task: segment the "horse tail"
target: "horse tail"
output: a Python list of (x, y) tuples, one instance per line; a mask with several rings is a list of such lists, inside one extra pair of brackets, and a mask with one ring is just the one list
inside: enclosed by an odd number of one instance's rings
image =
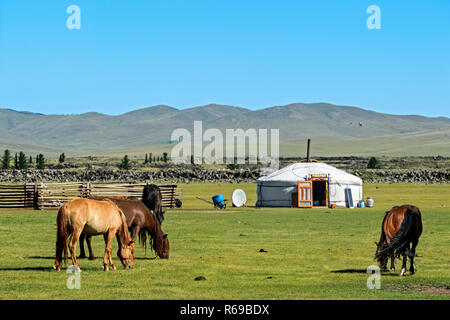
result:
[(56, 261), (61, 262), (62, 260), (62, 255), (64, 251), (64, 262), (67, 264), (68, 259), (67, 240), (69, 232), (69, 228), (67, 216), (66, 211), (66, 205), (64, 205), (58, 210), (57, 221), (57, 231), (56, 254)]
[(415, 229), (415, 212), (408, 207), (404, 213), (404, 218), (402, 222), (398, 231), (392, 239), (390, 243), (380, 252), (383, 253), (388, 253), (389, 255), (393, 253), (398, 256), (406, 251), (409, 256), (409, 250), (407, 246), (411, 240), (412, 233)]
[[(386, 211), (381, 226), (381, 233), (379, 241), (377, 247), (377, 251), (375, 255), (375, 259), (376, 259), (380, 257), (378, 252), (379, 252), (383, 246), (383, 245), (386, 240), (386, 235), (384, 229), (384, 225), (387, 217), (390, 211)], [(380, 250), (378, 250), (379, 248)]]
[(152, 237), (147, 227), (140, 229), (138, 235), (139, 242), (142, 247), (144, 247), (145, 253), (146, 255), (147, 249), (147, 238), (149, 238), (149, 241), (152, 248)]

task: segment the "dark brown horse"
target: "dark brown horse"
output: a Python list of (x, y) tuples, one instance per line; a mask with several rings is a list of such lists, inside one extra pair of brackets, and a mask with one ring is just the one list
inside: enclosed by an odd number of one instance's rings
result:
[(377, 248), (375, 257), (378, 261), (378, 265), (382, 268), (386, 268), (389, 257), (391, 261), (390, 271), (395, 271), (394, 259), (403, 255), (403, 262), (401, 276), (406, 275), (406, 269), (407, 257), (410, 257), (410, 272), (412, 276), (417, 270), (414, 264), (415, 249), (418, 243), (422, 230), (421, 212), (418, 208), (412, 205), (394, 206), (390, 211), (387, 211), (383, 220), (381, 234), (379, 242), (375, 242)]
[[(118, 197), (107, 197), (119, 207), (125, 215), (127, 224), (131, 232), (131, 238), (134, 242), (139, 235), (139, 241), (146, 249), (147, 239), (148, 238), (153, 249), (160, 258), (168, 258), (170, 249), (167, 234), (164, 234), (159, 223), (150, 210), (138, 199), (132, 199), (122, 200)], [(90, 236), (86, 236), (86, 241), (88, 245), (89, 253), (89, 259), (95, 259), (91, 244), (92, 239)], [(83, 234), (80, 238), (80, 258), (84, 258), (85, 254), (83, 242), (85, 236)], [(94, 199), (106, 199), (98, 197)]]
[(150, 185), (145, 186), (143, 190), (142, 201), (149, 209), (153, 211), (158, 221), (161, 225), (164, 219), (164, 215), (165, 211), (162, 211), (162, 197), (160, 189), (158, 186), (154, 184), (150, 184)]

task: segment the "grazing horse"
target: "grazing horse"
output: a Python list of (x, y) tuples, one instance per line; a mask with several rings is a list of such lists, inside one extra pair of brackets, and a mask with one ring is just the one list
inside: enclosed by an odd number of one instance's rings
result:
[(403, 261), (402, 270), (400, 276), (404, 276), (406, 273), (407, 256), (410, 258), (410, 274), (413, 275), (417, 270), (414, 264), (415, 249), (418, 243), (422, 230), (421, 212), (417, 207), (410, 205), (394, 206), (390, 211), (387, 211), (383, 220), (381, 234), (379, 242), (375, 242), (377, 248), (375, 257), (378, 261), (378, 265), (382, 268), (386, 268), (388, 259), (391, 258), (391, 265), (390, 270), (395, 272), (395, 267), (394, 263), (395, 257), (403, 256)]
[[(122, 200), (117, 197), (106, 197), (102, 199), (108, 199), (114, 202), (123, 212), (126, 218), (127, 224), (131, 231), (131, 235), (132, 241), (135, 241), (137, 236), (139, 236), (139, 241), (144, 248), (146, 248), (147, 238), (148, 236), (153, 249), (160, 258), (169, 258), (169, 251), (170, 249), (167, 234), (164, 234), (159, 223), (155, 218), (151, 211), (138, 199), (132, 199)], [(91, 236), (87, 235), (86, 240), (89, 251), (89, 259), (95, 259), (91, 244)], [(83, 234), (80, 238), (80, 257), (85, 257), (83, 242), (84, 238)]]
[(105, 271), (109, 270), (108, 263), (108, 258), (110, 267), (115, 270), (116, 268), (113, 263), (111, 243), (114, 236), (116, 236), (119, 248), (117, 254), (125, 269), (132, 269), (134, 265), (134, 260), (132, 247), (133, 243), (128, 232), (128, 228), (124, 214), (113, 202), (108, 200), (100, 201), (83, 198), (77, 198), (65, 204), (59, 209), (57, 217), (57, 231), (56, 254), (54, 268), (60, 272), (63, 250), (64, 252), (64, 259), (67, 263), (67, 237), (71, 235), (69, 247), (73, 264), (80, 272), (75, 253), (76, 245), (79, 238), (82, 233), (92, 236), (93, 235), (104, 234), (105, 246), (105, 253), (103, 262), (103, 266)]
[(162, 197), (160, 189), (157, 185), (152, 184), (150, 185), (145, 186), (143, 190), (142, 201), (149, 209), (153, 211), (158, 221), (161, 226), (164, 219), (164, 215), (165, 211), (162, 211)]

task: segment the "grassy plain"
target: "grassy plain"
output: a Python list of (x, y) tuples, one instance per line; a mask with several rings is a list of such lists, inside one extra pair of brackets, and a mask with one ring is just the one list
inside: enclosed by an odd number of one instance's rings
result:
[[(167, 211), (163, 229), (170, 236), (171, 254), (168, 260), (154, 258), (154, 253), (138, 247), (134, 269), (103, 272), (100, 259), (93, 261), (81, 260), (80, 290), (70, 290), (65, 286), (70, 274), (53, 270), (56, 229), (56, 211), (0, 210), (0, 299), (449, 299), (450, 269), (450, 185), (364, 184), (364, 196), (374, 197), (375, 208), (346, 209), (255, 208), (256, 184), (181, 184), (184, 192), (182, 209)], [(375, 242), (379, 237), (381, 221), (386, 210), (403, 203), (415, 204), (422, 210), (424, 230), (418, 246), (416, 262), (419, 271), (413, 276), (399, 277), (401, 261), (397, 261), (397, 273), (381, 272), (381, 290), (367, 289), (367, 267), (374, 265)], [(247, 207), (241, 208), (228, 207), (225, 211), (215, 210), (212, 205), (198, 200), (196, 196), (208, 199), (218, 193), (223, 193), (226, 199), (230, 199), (232, 190), (239, 187), (245, 190), (248, 198)], [(93, 243), (97, 257), (101, 257), (104, 250), (103, 237), (95, 237)], [(199, 276), (206, 277), (204, 281), (194, 281)], [(113, 253), (118, 245), (113, 241)], [(120, 266), (118, 258), (114, 257), (115, 263)]]

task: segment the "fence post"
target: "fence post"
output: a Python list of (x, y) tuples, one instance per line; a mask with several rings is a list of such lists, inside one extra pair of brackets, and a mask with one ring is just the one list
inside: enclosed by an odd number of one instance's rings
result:
[(33, 206), (35, 210), (39, 210), (38, 203), (38, 196), (39, 198), (38, 191), (38, 186), (36, 181), (34, 185), (33, 202)]
[(91, 183), (88, 181), (86, 185), (86, 197), (89, 198), (91, 197)]
[(28, 201), (26, 200), (28, 200), (27, 197), (28, 196), (27, 191), (27, 185), (28, 184), (24, 183), (24, 208), (28, 207), (27, 206)]

